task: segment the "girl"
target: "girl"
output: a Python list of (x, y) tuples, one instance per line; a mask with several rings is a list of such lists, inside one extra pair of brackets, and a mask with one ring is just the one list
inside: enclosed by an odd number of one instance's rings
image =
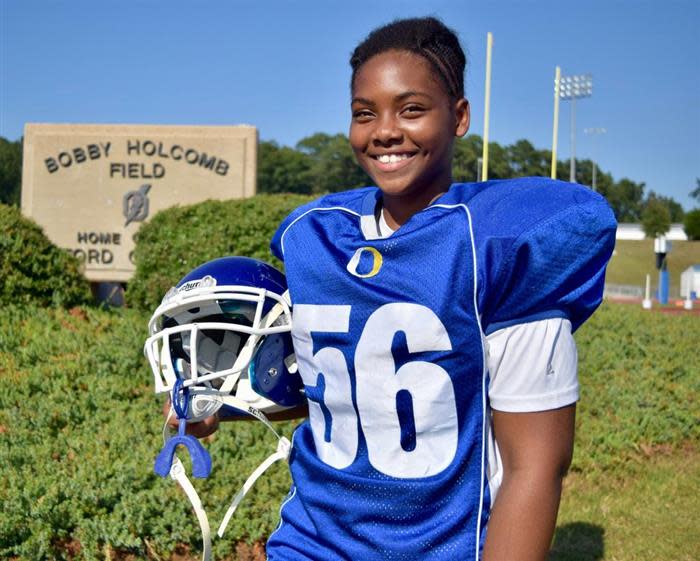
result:
[(580, 186), (537, 177), (475, 184), (452, 184), (451, 169), (453, 142), (469, 130), (469, 105), (463, 94), (464, 54), (454, 33), (434, 18), (399, 20), (372, 32), (352, 53), (350, 142), (359, 163), (377, 186), (329, 195), (297, 210), (282, 223), (272, 242), (272, 251), (284, 261), (292, 303), (294, 346), (309, 405), (309, 419), (296, 430), (289, 464), (294, 484), (281, 509), (281, 523), (268, 542), (269, 560), (536, 560), (545, 560), (555, 525), (563, 477), (571, 460), (578, 389), (573, 331), (590, 316), (601, 300), (605, 267), (613, 249), (615, 221), (603, 198)]

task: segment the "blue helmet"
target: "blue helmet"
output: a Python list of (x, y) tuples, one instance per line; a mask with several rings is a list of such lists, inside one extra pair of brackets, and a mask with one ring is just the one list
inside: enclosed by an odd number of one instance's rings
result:
[(171, 392), (176, 383), (188, 389), (191, 399), (188, 416), (191, 421), (213, 414), (223, 405), (222, 396), (234, 395), (261, 411), (273, 411), (304, 402), (303, 384), (297, 371), (291, 338), (291, 314), (285, 277), (280, 271), (260, 260), (243, 257), (222, 257), (208, 262), (194, 269), (179, 281), (165, 296), (149, 322), (149, 336), (144, 349), (152, 368), (157, 392)]

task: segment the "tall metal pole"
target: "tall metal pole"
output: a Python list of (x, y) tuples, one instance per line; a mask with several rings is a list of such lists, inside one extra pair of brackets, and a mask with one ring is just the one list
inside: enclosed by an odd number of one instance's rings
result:
[(569, 181), (572, 183), (576, 183), (576, 178), (575, 143), (575, 117), (576, 97), (572, 97), (570, 109), (571, 109), (571, 134), (570, 143), (571, 147), (570, 166), (570, 177)]
[(486, 67), (485, 90), (484, 130), (483, 139), (483, 155), (481, 180), (485, 182), (488, 178), (488, 155), (489, 133), (490, 99), (491, 65), (492, 56), (493, 36), (491, 32), (487, 32), (487, 54)]
[(601, 127), (595, 128), (584, 128), (584, 134), (588, 135), (592, 135), (593, 139), (592, 156), (593, 167), (592, 168), (592, 189), (597, 192), (597, 174), (596, 151), (596, 146), (595, 139), (597, 135), (607, 133), (606, 129)]
[(557, 173), (557, 155), (558, 133), (559, 108), (560, 88), (561, 69), (557, 65), (555, 72), (554, 106), (553, 134), (552, 145), (551, 176), (552, 179), (556, 179)]

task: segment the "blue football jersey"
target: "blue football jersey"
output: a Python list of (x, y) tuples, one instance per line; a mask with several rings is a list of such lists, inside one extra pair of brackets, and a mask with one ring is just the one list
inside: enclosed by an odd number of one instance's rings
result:
[(280, 525), (267, 542), (269, 560), (479, 560), (492, 504), (487, 477), (488, 373), (485, 364), (484, 335), (507, 326), (550, 317), (567, 317), (575, 330), (601, 302), (605, 268), (614, 244), (615, 220), (604, 198), (583, 187), (540, 177), (473, 184), (457, 184), (386, 239), (379, 238), (375, 216), (382, 193), (375, 187), (329, 195), (296, 210), (282, 224), (272, 240), (272, 251), (284, 261), (293, 309), (293, 340), (309, 406), (309, 418), (296, 429), (289, 463), (294, 485), (282, 506)]

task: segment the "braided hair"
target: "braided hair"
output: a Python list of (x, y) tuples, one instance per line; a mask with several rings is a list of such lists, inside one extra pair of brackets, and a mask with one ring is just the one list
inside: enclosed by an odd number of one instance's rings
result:
[(455, 32), (450, 29), (435, 17), (399, 19), (374, 30), (355, 49), (350, 60), (352, 71), (351, 86), (354, 85), (356, 75), (361, 66), (374, 56), (390, 50), (400, 50), (412, 52), (426, 58), (446, 88), (448, 95), (454, 99), (464, 98), (464, 73), (466, 58)]

